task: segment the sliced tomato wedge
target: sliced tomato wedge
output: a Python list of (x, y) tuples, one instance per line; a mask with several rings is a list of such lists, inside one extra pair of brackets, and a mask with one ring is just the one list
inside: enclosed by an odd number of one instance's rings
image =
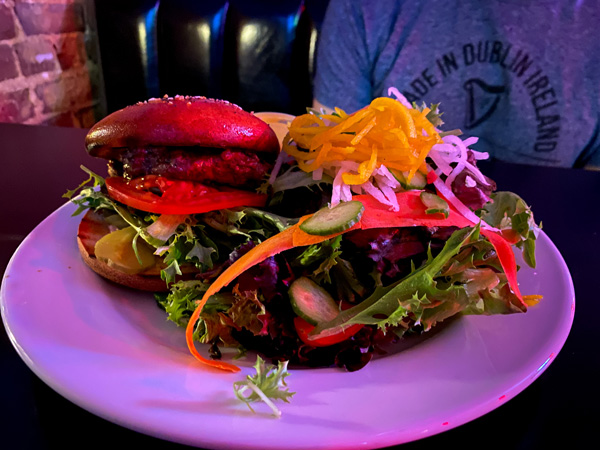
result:
[(321, 338), (313, 339), (309, 335), (315, 327), (315, 326), (309, 323), (300, 317), (294, 317), (294, 325), (297, 333), (301, 341), (309, 346), (320, 347), (330, 346), (345, 341), (354, 335), (363, 328), (364, 324), (355, 324), (348, 327), (335, 334), (326, 336)]
[(149, 175), (128, 181), (121, 177), (110, 177), (106, 179), (106, 185), (109, 195), (115, 200), (131, 207), (147, 212), (158, 214), (195, 214), (228, 208), (244, 206), (262, 207), (266, 204), (267, 196), (252, 192), (229, 188), (214, 188), (197, 182), (176, 180), (154, 175)]

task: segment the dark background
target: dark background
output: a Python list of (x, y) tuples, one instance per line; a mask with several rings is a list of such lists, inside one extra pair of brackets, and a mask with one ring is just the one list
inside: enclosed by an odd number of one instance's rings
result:
[(98, 33), (108, 113), (154, 96), (199, 95), (228, 100), (249, 111), (275, 111), (301, 115), (312, 102), (312, 81), (315, 67), (314, 62), (318, 36), (328, 0), (218, 0), (200, 1), (178, 0), (99, 0), (95, 1)]

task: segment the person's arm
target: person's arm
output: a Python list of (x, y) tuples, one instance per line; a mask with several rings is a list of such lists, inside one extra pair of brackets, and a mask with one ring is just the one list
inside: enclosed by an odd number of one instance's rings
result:
[(363, 13), (364, 4), (360, 1), (354, 0), (330, 0), (318, 40), (317, 49), (316, 72), (314, 83), (314, 100), (313, 105), (317, 108), (323, 106), (330, 110), (334, 107), (339, 107), (348, 112), (353, 112), (361, 108), (371, 101), (370, 59), (366, 41), (365, 23)]

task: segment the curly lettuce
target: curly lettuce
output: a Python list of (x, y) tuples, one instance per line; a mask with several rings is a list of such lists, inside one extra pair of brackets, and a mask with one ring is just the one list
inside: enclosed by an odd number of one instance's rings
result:
[[(289, 392), (285, 379), (290, 374), (287, 370), (288, 361), (279, 361), (277, 367), (266, 363), (260, 356), (257, 356), (257, 360), (254, 366), (256, 373), (254, 376), (248, 375), (246, 380), (233, 383), (234, 392), (237, 398), (247, 404), (251, 411), (255, 412), (251, 405), (252, 402), (262, 401), (267, 404), (272, 411), (275, 417), (281, 417), (281, 412), (272, 401), (275, 400), (281, 400), (287, 403), (296, 392)], [(249, 392), (248, 396), (245, 392)]]
[(498, 191), (491, 195), (492, 201), (483, 206), (480, 218), (490, 225), (504, 231), (508, 229), (517, 240), (516, 247), (522, 250), (524, 260), (530, 267), (535, 268), (536, 264), (535, 253), (536, 238), (541, 227), (536, 225), (531, 209), (521, 197), (514, 193), (506, 191)]

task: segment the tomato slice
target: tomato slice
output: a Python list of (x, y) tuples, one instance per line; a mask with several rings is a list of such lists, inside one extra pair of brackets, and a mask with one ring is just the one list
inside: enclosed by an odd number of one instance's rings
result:
[(309, 346), (320, 347), (330, 346), (344, 341), (356, 334), (359, 330), (363, 328), (364, 324), (355, 324), (348, 327), (335, 334), (316, 339), (310, 338), (309, 335), (315, 327), (315, 326), (309, 323), (300, 317), (294, 317), (294, 325), (297, 333), (301, 341)]
[(106, 185), (109, 195), (115, 200), (131, 207), (147, 212), (159, 214), (197, 214), (222, 209), (243, 206), (263, 207), (266, 203), (267, 196), (247, 191), (228, 188), (215, 188), (196, 182), (170, 179), (154, 174), (128, 181), (121, 177), (110, 177), (106, 179)]

